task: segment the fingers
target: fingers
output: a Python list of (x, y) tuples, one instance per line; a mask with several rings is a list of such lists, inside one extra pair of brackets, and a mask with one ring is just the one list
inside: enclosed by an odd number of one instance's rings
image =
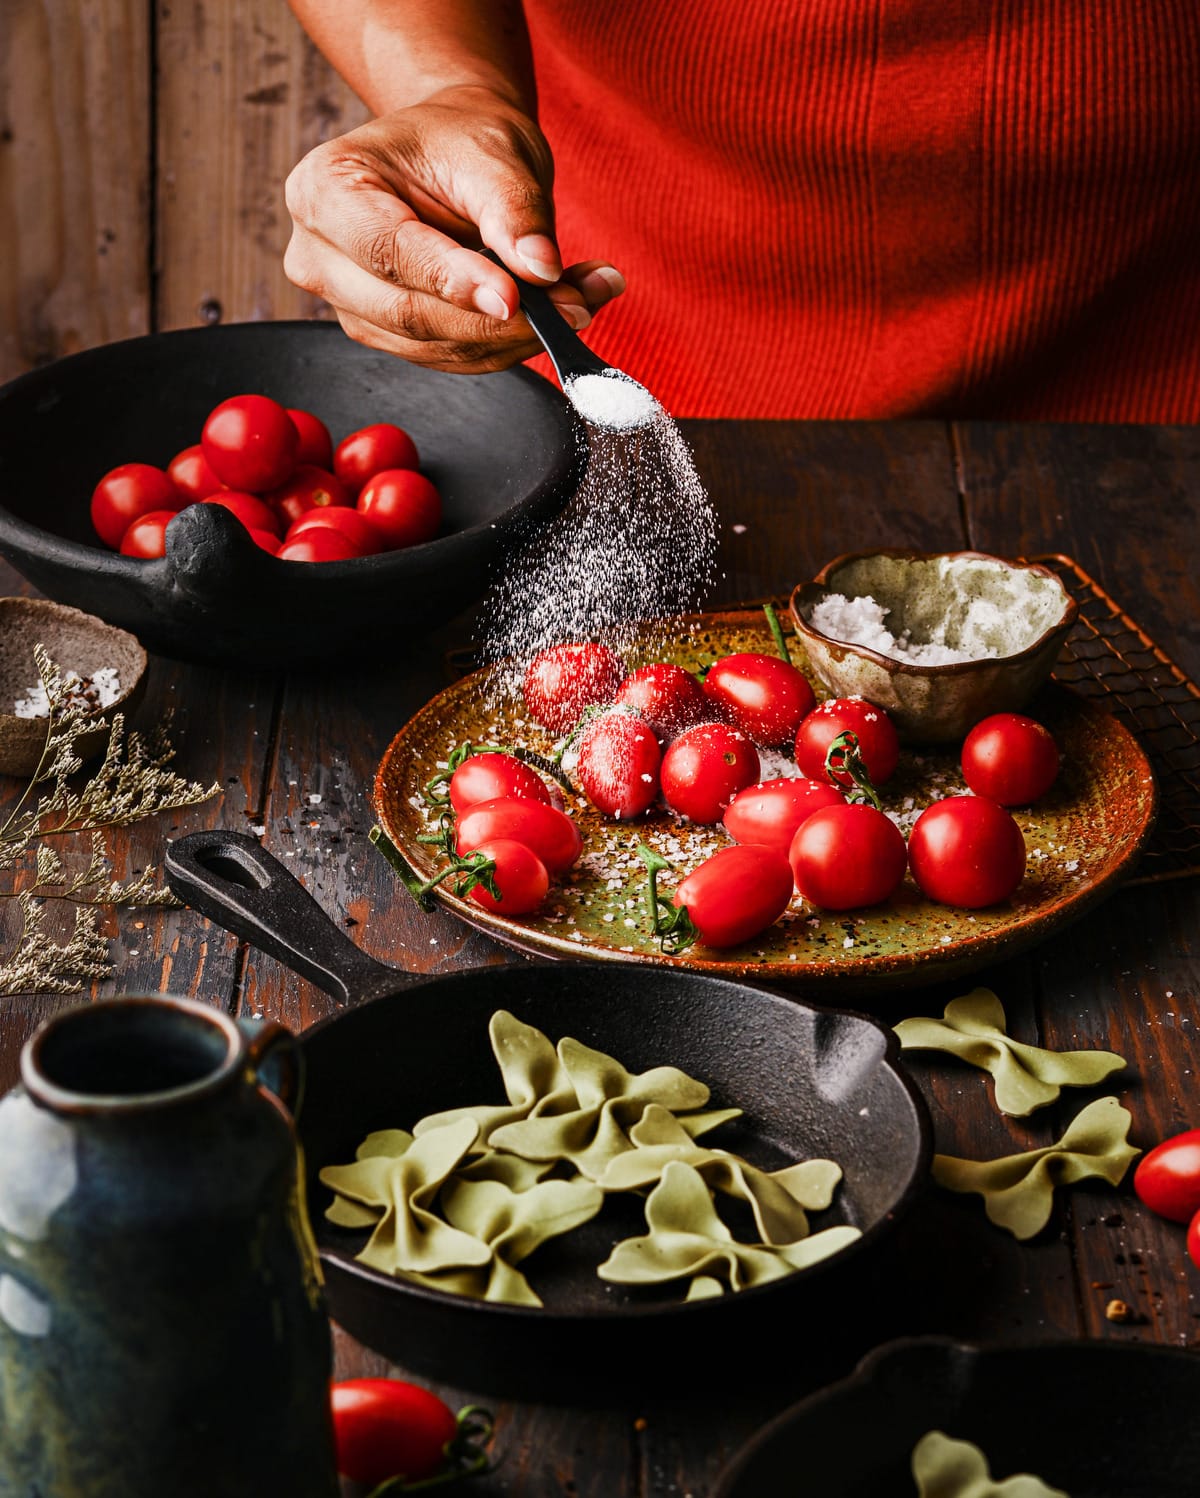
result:
[(524, 327), (528, 336), (498, 346), (490, 342), (477, 343), (461, 340), (416, 340), (389, 333), (345, 310), (335, 309), (344, 331), (356, 341), (398, 356), (427, 368), (455, 373), (484, 374), (507, 368), (524, 361), (542, 350), (521, 318), (517, 325)]
[(588, 309), (593, 313), (624, 292), (626, 288), (625, 276), (608, 262), (593, 260), (572, 265), (564, 271), (564, 282), (575, 286), (579, 290)]

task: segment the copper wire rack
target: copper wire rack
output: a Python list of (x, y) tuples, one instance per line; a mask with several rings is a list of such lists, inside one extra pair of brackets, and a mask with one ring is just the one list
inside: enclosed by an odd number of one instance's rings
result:
[(1150, 759), (1158, 793), (1158, 814), (1155, 829), (1129, 884), (1156, 882), (1200, 874), (1200, 688), (1120, 607), (1114, 599), (1070, 557), (1052, 554), (1030, 558), (1055, 571), (1079, 606), (1078, 615), (1055, 670), (1055, 679), (1081, 696), (1097, 700), (1137, 738)]

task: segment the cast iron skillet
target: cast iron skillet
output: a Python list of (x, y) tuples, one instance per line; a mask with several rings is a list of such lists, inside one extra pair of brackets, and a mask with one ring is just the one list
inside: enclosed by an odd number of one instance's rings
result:
[[(217, 831), (190, 834), (169, 845), (165, 864), (170, 886), (187, 904), (290, 966), (350, 1008), (303, 1035), (308, 1081), (299, 1126), (308, 1167), (309, 1202), (326, 1272), (330, 1313), (357, 1338), (413, 1370), (467, 1387), (540, 1400), (625, 1398), (642, 1386), (683, 1390), (681, 1369), (702, 1369), (706, 1386), (745, 1379), (765, 1362), (757, 1354), (785, 1319), (789, 1358), (821, 1359), (852, 1306), (886, 1275), (888, 1237), (927, 1174), (931, 1136), (924, 1104), (898, 1066), (895, 1038), (872, 1018), (814, 1007), (765, 990), (686, 972), (572, 963), (487, 967), (420, 979), (380, 964), (352, 944), (284, 868), (248, 836)], [(486, 1304), (404, 1284), (353, 1262), (365, 1237), (332, 1228), (323, 1217), (331, 1196), (316, 1178), (322, 1165), (352, 1161), (357, 1144), (373, 1129), (409, 1126), (428, 1111), (504, 1097), (486, 1033), (489, 1018), (503, 1007), (557, 1040), (567, 1034), (615, 1056), (633, 1071), (671, 1063), (710, 1085), (714, 1105), (741, 1105), (746, 1116), (711, 1139), (769, 1168), (818, 1154), (836, 1159), (846, 1172), (834, 1209), (817, 1222), (848, 1220), (863, 1229), (863, 1239), (807, 1271), (740, 1294), (685, 1305), (603, 1284), (593, 1273), (616, 1237), (646, 1231), (639, 1203), (614, 1220), (611, 1201), (592, 1225), (541, 1249), (529, 1269), (546, 1309)]]
[[(506, 546), (570, 498), (585, 448), (580, 426), (558, 389), (525, 369), (471, 377), (426, 370), (350, 341), (334, 323), (282, 321), (160, 333), (96, 348), (30, 372), (0, 389), (0, 552), (43, 592), (131, 631), (152, 648), (190, 658), (293, 665), (366, 652), (395, 655), (399, 628), (433, 627), (480, 598)], [(336, 441), (365, 424), (391, 420), (409, 431), (445, 505), (444, 533), (431, 543), (356, 561), (321, 564), (280, 563), (259, 549), (220, 506), (193, 505), (169, 528), (167, 557), (153, 562), (122, 557), (102, 546), (89, 523), (90, 494), (102, 475), (116, 465), (136, 460), (165, 466), (178, 451), (199, 441), (204, 418), (218, 401), (240, 393), (263, 393), (321, 416)]]
[(801, 1498), (916, 1498), (910, 1465), (912, 1447), (932, 1428), (974, 1443), (986, 1453), (994, 1480), (1027, 1471), (1076, 1498), (1192, 1498), (1200, 1489), (1200, 1358), (1182, 1349), (1091, 1341), (981, 1348), (936, 1338), (891, 1343), (868, 1356), (852, 1376), (788, 1409), (747, 1444), (721, 1476), (712, 1498), (766, 1498), (785, 1493)]

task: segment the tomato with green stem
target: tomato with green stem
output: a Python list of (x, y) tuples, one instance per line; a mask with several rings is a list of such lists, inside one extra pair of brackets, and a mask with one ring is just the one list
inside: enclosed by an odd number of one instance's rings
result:
[(486, 801), (507, 798), (529, 799), (551, 805), (551, 797), (545, 783), (537, 772), (512, 754), (492, 751), (473, 753), (454, 769), (448, 783), (448, 798), (456, 813), (461, 815), (471, 807)]
[(549, 889), (549, 874), (544, 863), (526, 844), (511, 839), (495, 838), (476, 845), (472, 852), (492, 866), (490, 882), (472, 881), (468, 890), (468, 897), (490, 912), (513, 917), (529, 914), (540, 906)]
[(858, 751), (874, 786), (882, 785), (893, 775), (899, 760), (899, 743), (895, 727), (884, 709), (860, 697), (844, 697), (823, 702), (805, 717), (798, 730), (795, 742), (795, 758), (801, 772), (812, 779), (829, 780), (845, 787), (854, 783), (849, 772), (836, 758), (827, 766), (827, 756), (836, 739), (849, 732), (855, 736)]
[(686, 909), (701, 943), (716, 950), (744, 944), (775, 923), (787, 908), (793, 895), (793, 879), (787, 858), (775, 849), (759, 845), (738, 845), (722, 849), (685, 876), (671, 896), (675, 907)]
[(459, 818), (454, 841), (454, 850), (459, 857), (472, 853), (484, 843), (499, 839), (511, 839), (524, 844), (537, 854), (552, 876), (565, 872), (581, 855), (583, 844), (578, 828), (571, 818), (551, 805), (534, 800), (503, 796), (473, 805)]
[(330, 1389), (337, 1472), (369, 1489), (396, 1479), (415, 1484), (440, 1475), (466, 1475), (486, 1468), (487, 1457), (483, 1447), (492, 1434), (491, 1416), (484, 1411), (468, 1406), (457, 1415), (432, 1391), (405, 1381), (387, 1378), (357, 1378), (334, 1383)]

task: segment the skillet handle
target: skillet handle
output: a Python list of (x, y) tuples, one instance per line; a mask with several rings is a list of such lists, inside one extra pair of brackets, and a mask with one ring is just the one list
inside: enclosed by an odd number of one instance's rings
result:
[(167, 882), (174, 894), (189, 907), (272, 956), (331, 995), (340, 1005), (356, 1004), (417, 982), (416, 977), (378, 962), (352, 943), (285, 867), (250, 836), (221, 829), (191, 833), (168, 843), (163, 865)]

